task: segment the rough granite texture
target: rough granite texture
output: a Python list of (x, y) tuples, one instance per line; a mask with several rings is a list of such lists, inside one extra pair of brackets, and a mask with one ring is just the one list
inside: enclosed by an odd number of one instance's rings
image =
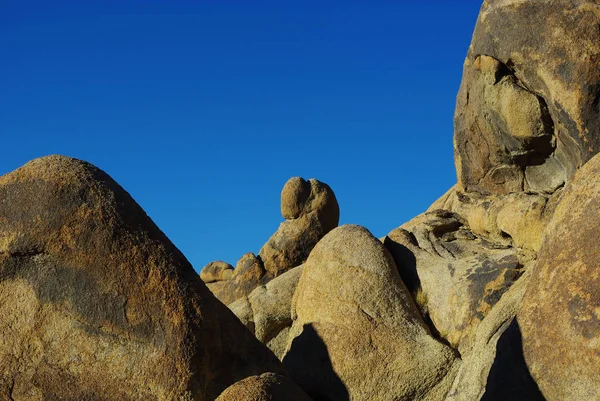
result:
[(306, 262), (292, 302), (293, 324), (289, 334), (287, 351), (282, 361), (295, 381), (314, 399), (351, 400), (441, 400), (444, 392), (436, 389), (453, 365), (456, 356), (452, 350), (432, 337), (408, 291), (400, 279), (395, 264), (386, 248), (362, 226), (346, 225), (334, 229), (319, 242)]
[(51, 156), (34, 160), (13, 172), (0, 177), (0, 363), (0, 399), (7, 400), (185, 400), (206, 401), (215, 399), (226, 387), (246, 377), (267, 372), (281, 372), (281, 366), (273, 354), (254, 337), (228, 309), (214, 298), (185, 258), (127, 193), (105, 173), (88, 163), (62, 156)]

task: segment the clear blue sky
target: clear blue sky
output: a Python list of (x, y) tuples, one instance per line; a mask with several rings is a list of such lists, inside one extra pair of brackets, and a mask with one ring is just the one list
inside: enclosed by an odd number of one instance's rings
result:
[(341, 208), (341, 223), (363, 224), (379, 237), (424, 210), (455, 182), (452, 142), (454, 105), (465, 57), (481, 1), (201, 1), (0, 1), (0, 128), (1, 140), (0, 174), (4, 174), (37, 157), (57, 153), (86, 160), (104, 169), (129, 192), (198, 269), (211, 260), (222, 259), (234, 264), (244, 252), (257, 251), (282, 222), (278, 201), (283, 184), (291, 176), (313, 177), (328, 183), (335, 191)]

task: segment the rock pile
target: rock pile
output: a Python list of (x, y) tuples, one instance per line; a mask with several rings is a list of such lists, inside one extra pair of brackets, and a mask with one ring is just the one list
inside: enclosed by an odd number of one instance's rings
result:
[(290, 179), (282, 190), (281, 211), (285, 220), (257, 255), (248, 252), (234, 267), (222, 261), (210, 263), (197, 275), (184, 257), (122, 188), (102, 171), (82, 161), (58, 156), (40, 158), (0, 178), (0, 400), (92, 400), (347, 401), (351, 400), (490, 401), (575, 401), (600, 399), (600, 248), (595, 244), (600, 232), (600, 154), (600, 6), (596, 0), (484, 0), (464, 67), (463, 79), (457, 101), (454, 142), (458, 183), (424, 212), (377, 240), (365, 227), (338, 224), (339, 208), (331, 187), (316, 180)]
[[(299, 177), (293, 177), (286, 182), (281, 193), (281, 213), (285, 220), (260, 250), (258, 256), (251, 253), (246, 254), (236, 263), (236, 268), (231, 276), (225, 276), (218, 280), (212, 280), (212, 273), (205, 273), (205, 282), (210, 283), (208, 287), (221, 301), (227, 305), (240, 298), (249, 295), (251, 291), (260, 285), (263, 285), (287, 271), (302, 264), (307, 258), (312, 249), (322, 237), (337, 226), (339, 221), (339, 207), (335, 195), (329, 186), (315, 179), (305, 180)], [(212, 271), (216, 262), (212, 262), (202, 270)]]

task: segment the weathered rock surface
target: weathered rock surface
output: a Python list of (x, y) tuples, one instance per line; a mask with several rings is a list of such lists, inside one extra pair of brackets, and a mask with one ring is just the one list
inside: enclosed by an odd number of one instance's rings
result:
[(566, 188), (552, 220), (547, 228), (543, 244), (518, 320), (523, 332), (523, 346), (527, 363), (547, 400), (574, 400), (597, 399), (600, 393), (600, 248), (597, 243), (600, 233), (600, 221), (598, 217), (600, 206), (600, 156), (595, 156), (577, 172), (574, 179)]
[(429, 212), (440, 210), (447, 210), (458, 214), (468, 227), (475, 235), (500, 246), (510, 246), (535, 252), (539, 250), (544, 231), (552, 215), (561, 191), (559, 190), (552, 194), (534, 194), (521, 192), (504, 195), (482, 195), (476, 192), (465, 192), (455, 186), (428, 208)]
[(337, 226), (339, 221), (339, 207), (335, 195), (328, 185), (314, 179), (307, 181), (299, 177), (293, 177), (285, 184), (281, 196), (281, 208), (282, 216), (286, 219), (259, 252), (259, 256), (263, 260), (265, 268), (271, 277), (275, 277), (291, 268), (298, 266), (304, 262), (315, 245), (322, 237)]
[(442, 210), (436, 210), (419, 216), (388, 234), (384, 241), (385, 246), (390, 250), (398, 267), (400, 275), (415, 298), (424, 314), (430, 318), (440, 335), (448, 340), (453, 346), (468, 345), (465, 341), (502, 295), (522, 274), (523, 260), (530, 258), (528, 254), (520, 254), (515, 248), (494, 244), (478, 237), (466, 227), (463, 220), (457, 214)]
[(521, 401), (544, 401), (542, 394), (530, 374), (524, 360), (520, 330), (516, 316), (531, 276), (530, 271), (526, 270), (522, 277), (506, 292), (477, 328), (471, 348), (463, 352), (463, 360), (451, 389), (447, 396), (445, 401), (471, 401), (475, 400), (492, 401), (503, 401), (508, 400)]
[(258, 256), (251, 253), (244, 255), (238, 262), (230, 280), (219, 281), (211, 283), (207, 286), (221, 301), (227, 305), (240, 298), (248, 295), (257, 287), (266, 283), (290, 269), (299, 266), (304, 262), (315, 245), (323, 236), (338, 225), (339, 217), (339, 208), (335, 195), (328, 185), (314, 179), (306, 180), (299, 177), (293, 177), (285, 185), (281, 194), (281, 212), (285, 220), (261, 249)]
[(234, 384), (228, 388), (218, 397), (216, 401), (312, 401), (289, 377), (272, 373), (265, 373), (259, 376), (252, 376)]
[(200, 278), (206, 283), (210, 283), (220, 281), (228, 280), (232, 277), (233, 271), (233, 266), (223, 261), (216, 261), (208, 263), (201, 271), (200, 274)]
[(269, 372), (281, 373), (279, 361), (208, 290), (188, 262), (127, 193), (106, 174), (88, 163), (65, 157), (53, 156), (35, 160), (0, 179), (0, 400), (213, 400), (228, 386), (249, 376)]
[(236, 268), (234, 269), (230, 279), (216, 282), (206, 285), (220, 301), (228, 305), (236, 300), (249, 294), (257, 287), (268, 282), (272, 277), (267, 274), (261, 259), (252, 253), (247, 253), (240, 258), (236, 264)]
[(391, 399), (431, 400), (442, 399), (453, 379), (443, 380), (454, 363), (455, 353), (432, 337), (408, 291), (400, 279), (397, 269), (389, 253), (381, 243), (362, 227), (349, 225), (337, 228), (324, 237), (312, 251), (305, 265), (292, 302), (292, 316), (294, 320), (288, 340), (288, 350), (283, 361), (295, 381), (314, 399), (346, 400)]
[(596, 29), (600, 21), (599, 3), (591, 0), (533, 0), (487, 0), (483, 4), (466, 61), (455, 116), (455, 159), (460, 188), (469, 192), (473, 191), (488, 194), (502, 194), (524, 191), (535, 193), (552, 192), (559, 187), (584, 163), (600, 150), (600, 121), (597, 104), (600, 98), (600, 30)]
[(303, 270), (303, 264), (284, 273), (263, 286), (259, 286), (247, 296), (241, 298), (230, 304), (229, 307), (248, 329), (255, 334), (258, 339), (269, 347), (280, 359), (284, 355), (288, 332), (292, 324), (291, 311), (292, 298)]

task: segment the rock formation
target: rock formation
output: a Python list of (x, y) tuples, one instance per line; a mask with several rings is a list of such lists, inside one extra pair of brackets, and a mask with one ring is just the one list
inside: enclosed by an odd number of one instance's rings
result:
[(422, 214), (400, 225), (379, 241), (364, 227), (349, 225), (338, 227), (339, 209), (333, 190), (319, 181), (291, 178), (281, 193), (281, 212), (285, 220), (257, 255), (248, 252), (233, 267), (221, 261), (206, 265), (198, 278), (187, 261), (123, 189), (101, 171), (84, 162), (59, 156), (38, 159), (0, 179), (0, 400), (100, 400), (274, 400), (529, 401), (600, 400), (600, 252), (595, 242), (600, 233), (600, 182), (600, 42), (600, 4), (594, 0), (484, 0), (467, 56), (455, 112), (454, 148), (457, 183)]
[[(229, 279), (225, 277), (213, 283), (205, 280), (209, 284), (209, 288), (224, 304), (229, 304), (241, 297), (249, 295), (252, 290), (258, 286), (266, 283), (290, 269), (300, 265), (306, 260), (311, 250), (322, 237), (338, 225), (339, 219), (339, 208), (335, 195), (329, 186), (315, 179), (305, 180), (299, 177), (293, 177), (286, 182), (281, 194), (281, 213), (285, 220), (278, 229), (264, 245), (257, 256), (251, 253), (246, 254), (238, 262), (233, 274)], [(213, 265), (209, 264), (205, 268), (211, 270)]]
[(347, 225), (336, 228), (324, 237), (312, 251), (305, 265), (292, 302), (293, 324), (289, 334), (287, 351), (282, 361), (296, 382), (314, 399), (355, 400), (388, 399), (441, 400), (444, 392), (435, 389), (441, 382), (444, 386), (444, 378), (451, 369), (455, 356), (452, 350), (432, 337), (406, 288), (400, 279), (396, 266), (386, 248), (365, 229), (358, 226)]
[(600, 72), (597, 67), (600, 59), (600, 32), (596, 27), (599, 19), (597, 2), (588, 0), (523, 1), (519, 0), (487, 0), (483, 4), (464, 67), (463, 80), (457, 99), (455, 123), (455, 151), (458, 180), (463, 189), (482, 193), (497, 194), (525, 191), (532, 193), (554, 192), (584, 163), (600, 150), (600, 124), (597, 107)]
[(595, 399), (600, 396), (600, 248), (597, 243), (600, 232), (600, 220), (597, 215), (600, 208), (600, 155), (596, 155), (581, 168), (567, 187), (548, 227), (522, 308), (518, 315), (518, 321), (522, 331), (525, 358), (533, 376), (548, 399), (553, 400), (574, 400)]
[(214, 400), (226, 387), (249, 376), (269, 372), (282, 373), (280, 364), (272, 354), (252, 336), (231, 312), (213, 297), (184, 257), (126, 192), (105, 173), (85, 162), (60, 156), (52, 156), (34, 160), (23, 167), (0, 178), (0, 367), (0, 400)]

